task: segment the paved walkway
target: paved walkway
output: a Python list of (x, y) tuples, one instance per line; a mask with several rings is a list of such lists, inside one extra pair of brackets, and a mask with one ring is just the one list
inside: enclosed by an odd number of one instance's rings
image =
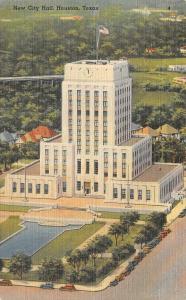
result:
[(186, 198), (182, 200), (171, 210), (171, 211), (167, 216), (167, 223), (170, 224), (175, 220), (183, 209), (186, 208)]

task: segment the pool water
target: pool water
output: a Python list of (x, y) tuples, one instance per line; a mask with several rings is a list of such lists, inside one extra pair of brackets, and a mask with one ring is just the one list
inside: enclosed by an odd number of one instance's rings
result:
[(54, 239), (59, 235), (66, 231), (66, 230), (70, 230), (79, 229), (82, 225), (55, 226), (47, 226), (39, 225), (38, 223), (30, 222), (27, 221), (23, 224), (25, 228), (9, 239), (1, 244), (0, 245), (0, 258), (7, 259), (11, 258), (14, 254), (21, 252), (27, 255), (31, 256), (35, 253), (42, 247), (49, 243), (50, 241)]

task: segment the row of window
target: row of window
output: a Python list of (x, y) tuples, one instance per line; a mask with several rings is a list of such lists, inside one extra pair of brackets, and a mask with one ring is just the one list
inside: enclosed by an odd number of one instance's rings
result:
[[(81, 90), (76, 90), (76, 96), (78, 100), (80, 100), (83, 94)], [(88, 90), (86, 90), (84, 94), (86, 100), (89, 100), (90, 98), (90, 91)], [(73, 91), (72, 90), (68, 90), (68, 100), (72, 100), (73, 95)], [(98, 99), (101, 93), (98, 91), (94, 91), (94, 98), (97, 99)], [(103, 99), (106, 100), (107, 100), (108, 96), (108, 92), (107, 91), (103, 91), (102, 96), (103, 94)]]
[[(49, 192), (49, 188), (48, 184), (44, 184), (43, 187), (41, 184), (37, 184), (33, 185), (32, 183), (28, 183), (27, 186), (27, 190), (26, 192), (31, 193), (36, 192), (34, 193), (39, 194), (43, 191), (44, 194), (48, 194)], [(21, 193), (25, 193), (25, 187), (25, 183), (22, 183), (18, 184), (15, 182), (13, 182), (12, 187), (12, 192), (15, 193), (19, 191)]]
[[(122, 188), (121, 191), (121, 199), (127, 199), (127, 190)], [(147, 201), (151, 200), (151, 192), (150, 190), (146, 190), (146, 194), (145, 196)], [(113, 198), (118, 198), (118, 192), (119, 192), (118, 188), (113, 188)], [(129, 198), (130, 200), (134, 200), (134, 189), (130, 189), (129, 194)], [(143, 192), (142, 190), (138, 190), (137, 193), (138, 193), (137, 197), (138, 195), (138, 200), (142, 200), (143, 196)]]
[[(81, 191), (84, 187), (82, 185), (81, 181), (77, 181), (76, 183), (76, 187), (77, 191)], [(94, 192), (98, 192), (98, 182), (94, 182)]]
[[(86, 163), (85, 167), (86, 166), (85, 170), (86, 174), (89, 174), (90, 172), (90, 160), (87, 159), (85, 163)], [(82, 165), (81, 163), (81, 159), (78, 159), (77, 162), (77, 173), (80, 174), (81, 174), (81, 169)], [(97, 176), (98, 172), (98, 162), (96, 159), (94, 162), (94, 174), (96, 174)]]

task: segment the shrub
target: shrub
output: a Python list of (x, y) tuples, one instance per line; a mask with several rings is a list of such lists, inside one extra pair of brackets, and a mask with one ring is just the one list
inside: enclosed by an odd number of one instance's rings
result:
[(91, 282), (95, 282), (96, 278), (96, 272), (94, 268), (90, 267), (86, 267), (82, 269), (81, 270), (79, 274), (79, 281), (82, 282), (88, 283)]
[(112, 260), (114, 261), (109, 261), (97, 271), (97, 277), (99, 277), (107, 274), (113, 270), (117, 265), (117, 261), (116, 261)]

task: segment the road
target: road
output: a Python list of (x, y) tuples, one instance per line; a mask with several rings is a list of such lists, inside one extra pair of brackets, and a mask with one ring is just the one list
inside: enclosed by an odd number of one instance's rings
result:
[(172, 232), (141, 262), (131, 274), (131, 275), (115, 287), (106, 289), (105, 291), (93, 293), (87, 292), (61, 292), (58, 290), (53, 291), (51, 290), (44, 290), (35, 288), (15, 287), (0, 287), (0, 300), (50, 300), (111, 300), (115, 299), (120, 300), (182, 300), (186, 299), (186, 253), (185, 249), (186, 241), (186, 216), (185, 218), (176, 220), (172, 226)]

